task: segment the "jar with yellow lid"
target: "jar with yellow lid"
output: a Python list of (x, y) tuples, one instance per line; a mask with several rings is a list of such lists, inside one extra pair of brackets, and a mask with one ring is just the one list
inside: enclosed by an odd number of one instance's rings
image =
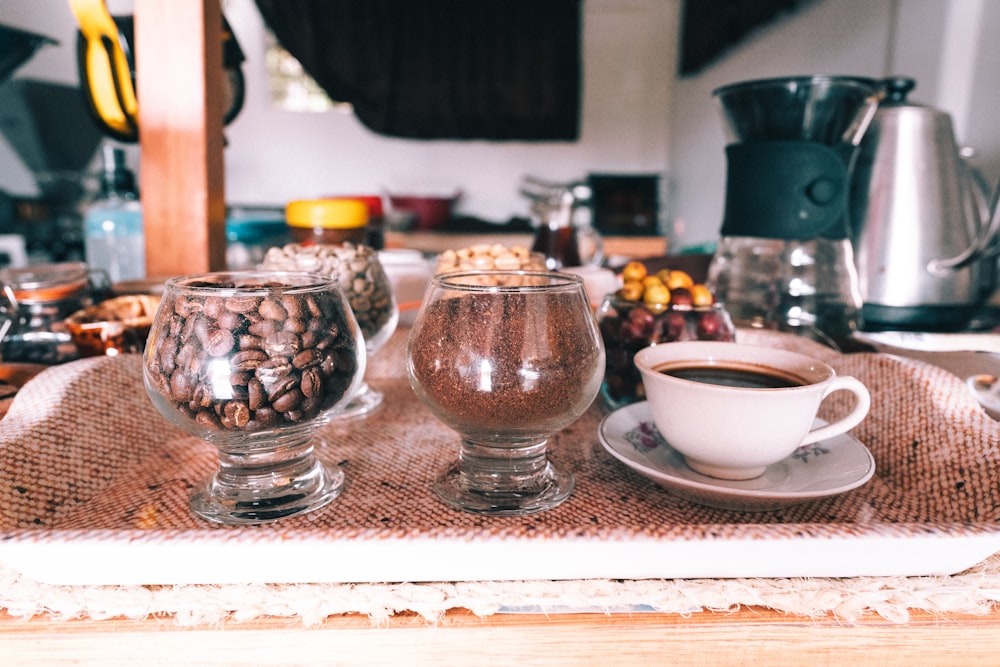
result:
[(357, 244), (364, 244), (368, 233), (369, 207), (361, 200), (341, 198), (323, 198), (325, 199), (299, 200), (290, 202), (286, 208), (285, 215), (290, 237), (293, 241), (303, 245), (321, 244), (326, 245), (340, 244), (346, 242)]

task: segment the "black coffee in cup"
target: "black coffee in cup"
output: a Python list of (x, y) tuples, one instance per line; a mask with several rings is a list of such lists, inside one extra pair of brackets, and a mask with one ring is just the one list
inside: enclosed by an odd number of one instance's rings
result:
[(682, 363), (658, 367), (658, 371), (664, 374), (686, 380), (709, 384), (731, 387), (759, 389), (775, 389), (802, 386), (808, 383), (795, 376), (770, 367), (732, 364), (728, 363), (722, 364), (706, 364), (702, 363), (686, 365)]

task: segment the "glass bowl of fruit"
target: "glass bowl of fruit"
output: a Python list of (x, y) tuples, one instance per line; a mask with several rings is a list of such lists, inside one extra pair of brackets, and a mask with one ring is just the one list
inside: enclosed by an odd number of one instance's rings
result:
[(605, 296), (596, 313), (599, 328), (606, 350), (606, 368), (601, 390), (602, 399), (609, 408), (614, 409), (646, 399), (641, 377), (633, 362), (634, 353), (647, 346), (683, 340), (734, 341), (735, 328), (728, 313), (704, 284), (696, 282), (684, 271), (665, 269), (650, 274), (643, 263), (634, 260), (625, 266), (622, 273), (622, 286), (615, 292)]

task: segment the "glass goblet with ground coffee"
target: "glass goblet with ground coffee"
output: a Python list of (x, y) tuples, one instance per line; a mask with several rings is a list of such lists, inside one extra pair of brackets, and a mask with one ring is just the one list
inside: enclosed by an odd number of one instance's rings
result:
[(144, 384), (152, 403), (168, 421), (217, 447), (220, 468), (191, 495), (190, 507), (200, 517), (223, 524), (252, 524), (269, 522), (320, 508), (340, 494), (344, 478), (340, 468), (324, 465), (314, 454), (313, 432), (350, 398), (363, 376), (366, 360), (364, 344), (355, 319), (336, 280), (316, 274), (287, 272), (220, 272), (180, 277), (168, 280), (144, 352)]
[(551, 464), (547, 452), (550, 437), (576, 420), (589, 407), (598, 392), (604, 368), (604, 350), (580, 277), (554, 272), (509, 271), (482, 271), (445, 274), (433, 278), (408, 339), (408, 377), (417, 395), (440, 420), (460, 434), (461, 443), (458, 461), (446, 468), (435, 481), (434, 490), (448, 505), (469, 512), (494, 515), (523, 515), (550, 509), (565, 500), (573, 489), (573, 476)]

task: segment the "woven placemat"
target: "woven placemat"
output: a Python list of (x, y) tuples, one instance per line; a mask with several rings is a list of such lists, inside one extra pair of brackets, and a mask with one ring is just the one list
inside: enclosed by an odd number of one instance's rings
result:
[[(926, 364), (877, 354), (842, 355), (800, 338), (742, 331), (740, 340), (806, 351), (834, 363), (839, 372), (858, 376), (873, 391), (873, 411), (853, 433), (872, 450), (879, 467), (875, 479), (850, 494), (766, 513), (729, 513), (680, 500), (619, 465), (600, 447), (595, 430), (605, 412), (598, 404), (555, 439), (551, 456), (577, 476), (574, 497), (554, 510), (533, 517), (496, 519), (451, 511), (433, 496), (429, 485), (439, 467), (457, 454), (456, 436), (420, 405), (403, 377), (406, 329), (402, 329), (370, 363), (368, 381), (386, 393), (386, 403), (376, 415), (360, 422), (334, 422), (322, 430), (321, 456), (344, 466), (349, 485), (330, 510), (251, 529), (208, 526), (186, 510), (191, 487), (215, 468), (215, 453), (204, 443), (170, 427), (150, 405), (142, 388), (139, 358), (134, 356), (82, 360), (49, 369), (22, 387), (0, 427), (0, 529), (9, 535), (38, 531), (199, 531), (320, 533), (334, 538), (371, 533), (395, 537), (493, 535), (558, 539), (562, 535), (638, 535), (667, 538), (708, 531), (748, 535), (836, 527), (847, 533), (869, 523), (995, 522), (1000, 514), (1000, 428), (980, 408), (958, 378)], [(265, 616), (295, 617), (310, 625), (332, 614), (363, 613), (378, 621), (405, 610), (436, 620), (449, 609), (466, 608), (478, 614), (532, 610), (664, 611), (686, 613), (755, 604), (804, 615), (832, 614), (849, 621), (872, 611), (894, 621), (905, 621), (909, 610), (985, 614), (1000, 598), (1000, 564), (995, 557), (964, 573), (946, 577), (866, 577), (846, 579), (602, 580), (192, 586), (59, 586), (35, 582), (8, 568), (0, 568), (0, 607), (19, 617), (45, 613), (56, 618), (144, 617), (170, 613), (179, 623), (208, 623)], [(846, 407), (832, 401), (831, 414)]]

